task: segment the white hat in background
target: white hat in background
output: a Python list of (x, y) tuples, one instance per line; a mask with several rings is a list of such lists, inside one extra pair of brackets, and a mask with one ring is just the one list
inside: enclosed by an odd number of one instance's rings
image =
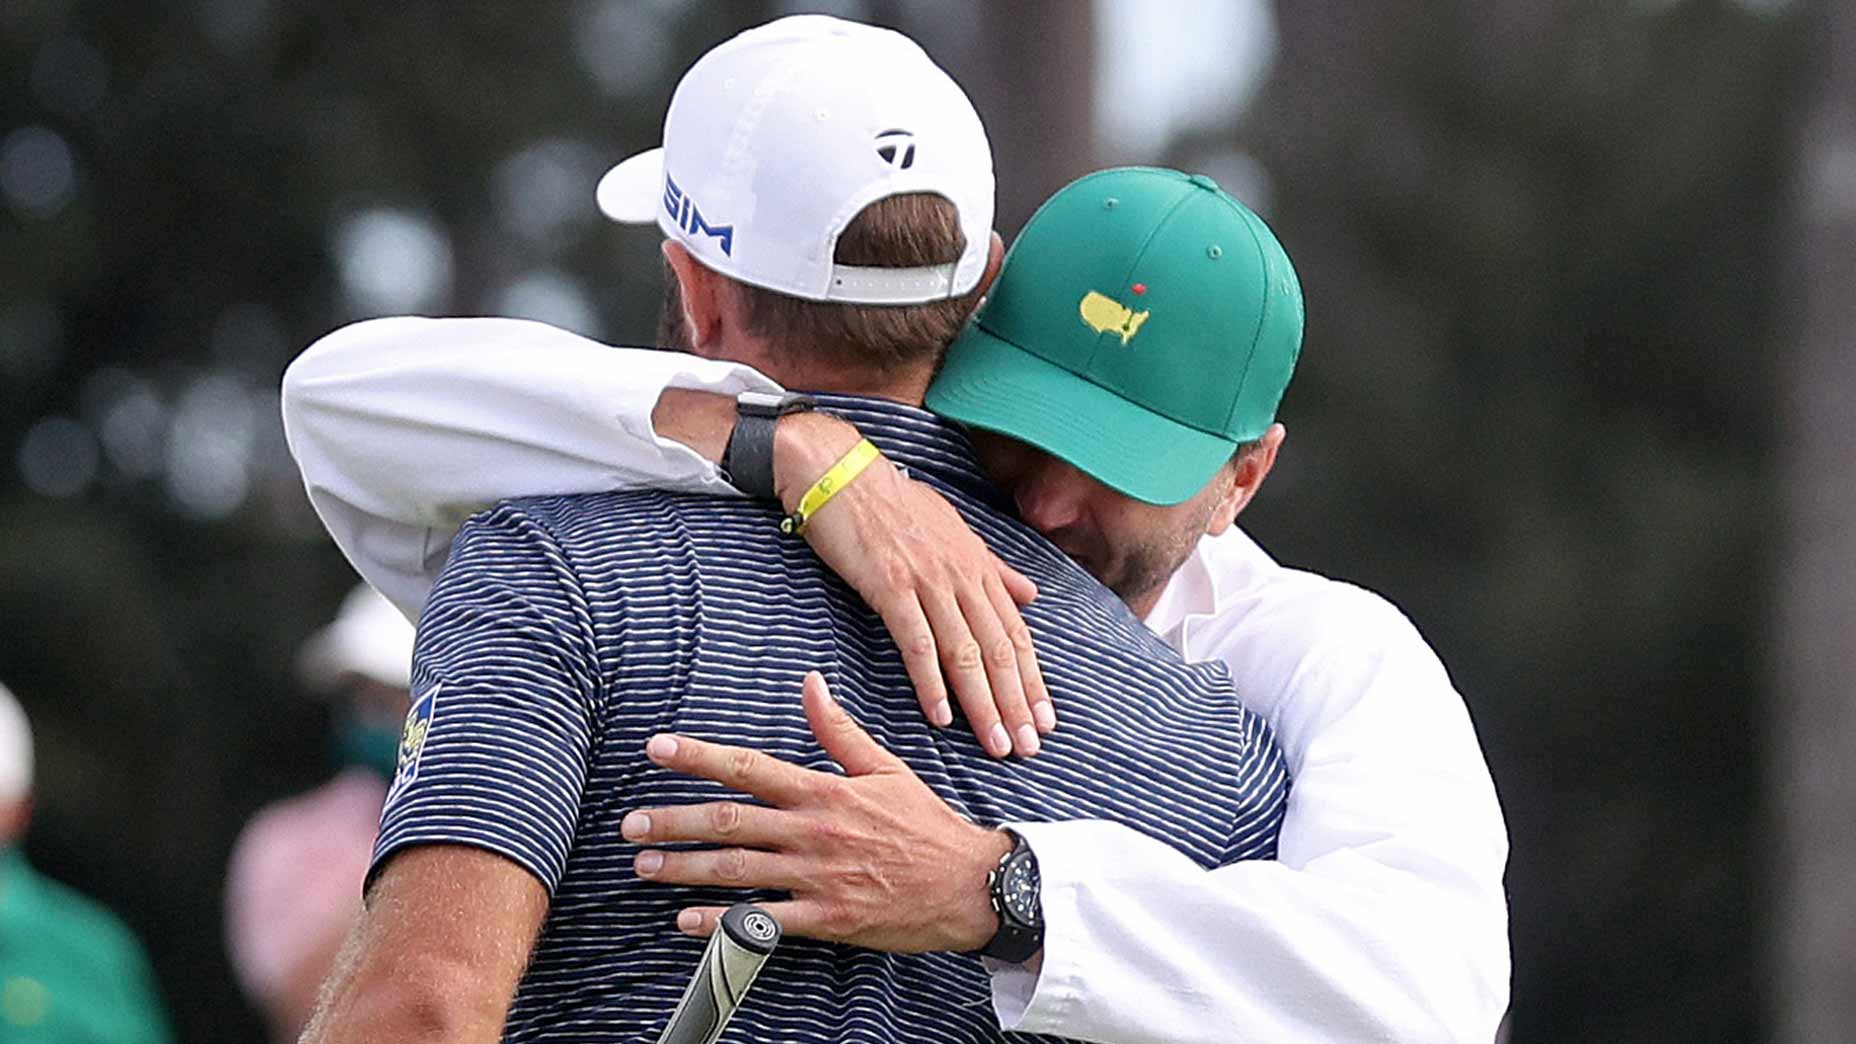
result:
[(4, 684), (0, 684), (0, 801), (18, 801), (31, 792), (34, 766), (32, 734), (27, 716), (15, 697)]
[(305, 685), (322, 690), (333, 689), (350, 677), (360, 677), (398, 688), (409, 688), (415, 629), (387, 600), (364, 583), (347, 595), (335, 620), (307, 639), (299, 655), (298, 668)]
[[(913, 41), (900, 33), (821, 15), (798, 15), (742, 32), (703, 55), (679, 82), (665, 118), (662, 147), (634, 155), (604, 175), (595, 194), (601, 210), (616, 222), (656, 223), (707, 267), (740, 281), (808, 300), (874, 304), (912, 304), (961, 296), (975, 288), (987, 265), (995, 203), (991, 151), (982, 123), (964, 91)], [(917, 192), (940, 194), (956, 206), (966, 246), (957, 263), (916, 268), (872, 268), (833, 264), (838, 235), (866, 206), (887, 196)]]

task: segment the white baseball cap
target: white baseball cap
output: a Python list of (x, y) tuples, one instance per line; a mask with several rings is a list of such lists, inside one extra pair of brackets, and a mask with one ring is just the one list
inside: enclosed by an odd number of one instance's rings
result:
[[(991, 150), (983, 125), (966, 94), (912, 39), (893, 31), (821, 15), (798, 15), (745, 31), (704, 54), (680, 80), (666, 114), (662, 147), (631, 156), (604, 175), (595, 193), (601, 211), (617, 222), (656, 224), (709, 268), (736, 280), (808, 300), (871, 304), (912, 304), (961, 296), (975, 288), (987, 265), (994, 204)], [(869, 204), (895, 194), (937, 193), (955, 204), (966, 247), (956, 263), (913, 268), (874, 268), (834, 264), (834, 252), (840, 232)]]
[(384, 598), (366, 584), (358, 585), (344, 600), (335, 620), (311, 636), (300, 650), (298, 668), (305, 683), (316, 690), (333, 690), (347, 678), (359, 676), (396, 688), (408, 688), (415, 635), (412, 625)]
[(31, 792), (34, 766), (32, 733), (28, 719), (22, 707), (4, 684), (0, 684), (0, 801), (16, 801), (25, 797)]

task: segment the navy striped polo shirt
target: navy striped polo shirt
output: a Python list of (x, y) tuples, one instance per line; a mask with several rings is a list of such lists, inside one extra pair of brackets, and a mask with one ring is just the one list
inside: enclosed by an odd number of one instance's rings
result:
[[(841, 704), (957, 811), (977, 822), (1111, 819), (1163, 840), (1205, 867), (1273, 856), (1289, 783), (1268, 726), (1238, 703), (1223, 664), (1185, 664), (1112, 595), (1012, 514), (1010, 502), (983, 478), (965, 435), (927, 412), (878, 400), (823, 395), (820, 404), (854, 423), (894, 461), (944, 494), (997, 553), (1037, 582), (1041, 596), (1025, 610), (1062, 723), (1033, 760), (989, 758), (962, 722), (939, 730), (926, 723), (897, 651), (878, 617), (800, 541), (777, 532), (778, 508), (763, 502), (642, 491), (506, 501), (466, 523), (423, 614), (415, 653), (414, 706), (375, 856), (375, 869), (407, 845), (462, 842), (501, 854), (532, 872), (553, 895), (543, 929), (508, 1016), (505, 1041), (653, 1041), (674, 1008), (704, 944), (674, 930), (676, 911), (691, 904), (728, 904), (742, 895), (640, 880), (618, 822), (629, 809), (722, 799), (724, 788), (657, 768), (642, 753), (647, 738), (662, 730), (757, 748), (807, 767), (837, 771), (810, 734), (798, 696), (805, 671), (821, 670)], [(772, 1042), (965, 1042), (1001, 1040), (980, 959), (961, 954), (896, 955), (790, 938), (772, 957), (723, 1039)]]

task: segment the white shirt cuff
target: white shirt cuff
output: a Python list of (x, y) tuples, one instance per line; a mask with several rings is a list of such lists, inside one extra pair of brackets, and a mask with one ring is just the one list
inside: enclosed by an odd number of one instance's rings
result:
[(1045, 930), (1044, 945), (1039, 957), (1021, 965), (987, 959), (983, 962), (990, 974), (994, 1008), (1001, 1030), (1030, 1033), (1057, 1033), (1076, 1018), (1082, 999), (1083, 969), (1080, 962), (1086, 958), (1087, 944), (1083, 941), (1077, 889), (1081, 869), (1088, 865), (1087, 845), (1066, 843), (1073, 839), (1085, 843), (1087, 838), (1059, 823), (1009, 823), (1004, 825), (1024, 838), (1038, 859)]

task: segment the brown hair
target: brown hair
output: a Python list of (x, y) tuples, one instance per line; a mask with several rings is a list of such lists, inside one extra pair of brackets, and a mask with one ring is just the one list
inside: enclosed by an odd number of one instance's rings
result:
[[(771, 348), (807, 362), (884, 372), (921, 363), (935, 363), (961, 329), (982, 293), (979, 287), (961, 297), (912, 305), (865, 305), (810, 301), (732, 280), (748, 331), (765, 339)], [(839, 264), (893, 268), (926, 266), (957, 262), (966, 246), (955, 206), (943, 196), (927, 193), (909, 193), (884, 198), (864, 208), (840, 234), (833, 257)]]

